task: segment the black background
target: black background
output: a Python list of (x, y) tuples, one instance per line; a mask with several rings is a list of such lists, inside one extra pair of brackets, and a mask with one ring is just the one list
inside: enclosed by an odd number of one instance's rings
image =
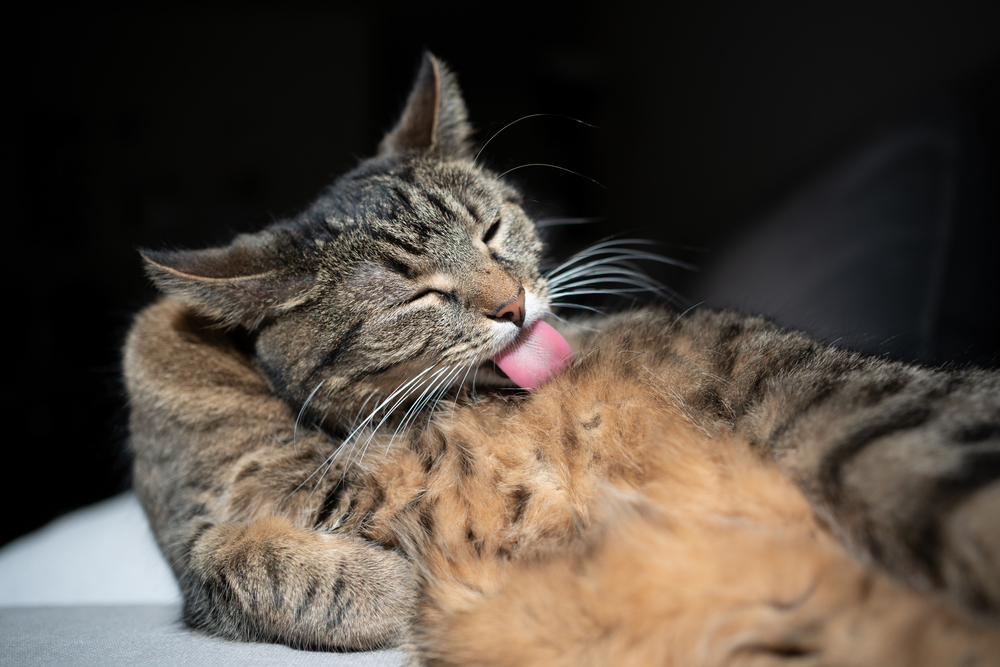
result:
[[(528, 167), (511, 174), (533, 194), (539, 215), (598, 217), (593, 225), (570, 227), (554, 240), (565, 251), (610, 233), (626, 232), (664, 241), (669, 252), (698, 264), (750, 216), (848, 152), (883, 123), (928, 96), (952, 94), (977, 118), (987, 154), (997, 166), (998, 2), (874, 2), (641, 3), (568, 3), (558, 10), (539, 3), (332, 3), (228, 6), (137, 3), (125, 10), (46, 7), (7, 21), (5, 53), (4, 247), (3, 439), (6, 453), (1, 544), (63, 512), (127, 488), (126, 417), (117, 356), (132, 313), (154, 297), (141, 271), (135, 247), (200, 247), (303, 208), (330, 179), (370, 153), (401, 107), (424, 47), (432, 50), (457, 70), (480, 141), (527, 113), (563, 114), (598, 127), (594, 128), (557, 117), (528, 118), (503, 131), (483, 154), (500, 171), (528, 163), (557, 164), (601, 183), (546, 167)], [(679, 270), (662, 276), (683, 294), (692, 277)]]

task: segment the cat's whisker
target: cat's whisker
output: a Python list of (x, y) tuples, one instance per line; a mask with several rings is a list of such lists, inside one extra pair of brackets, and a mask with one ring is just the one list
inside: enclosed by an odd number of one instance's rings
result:
[(576, 290), (588, 290), (593, 289), (597, 286), (604, 289), (623, 289), (629, 291), (640, 291), (653, 292), (659, 295), (664, 295), (669, 291), (652, 281), (635, 280), (626, 278), (616, 278), (612, 279), (605, 279), (581, 281), (565, 285), (550, 294), (550, 298), (559, 298)]
[(455, 379), (461, 371), (461, 365), (452, 365), (441, 369), (432, 375), (427, 381), (416, 386), (399, 400), (388, 412), (382, 420), (374, 429), (362, 448), (356, 461), (361, 461), (364, 457), (370, 444), (378, 430), (398, 406), (421, 387), (428, 386), (407, 410), (387, 444), (386, 455), (387, 455), (396, 437), (403, 429), (407, 428), (428, 403), (432, 403), (431, 412), (435, 409), (437, 403), (451, 387)]
[(470, 385), (470, 394), (473, 400), (478, 400), (478, 396), (476, 388), (476, 381), (478, 376), (478, 372), (481, 366), (480, 364), (475, 364), (475, 372), (472, 381)]
[[(455, 371), (449, 375), (441, 382), (437, 386), (432, 394), (432, 399), (430, 407), (428, 410), (429, 414), (433, 414), (441, 400), (447, 393), (451, 387), (452, 383), (461, 371), (461, 366), (457, 366)], [(459, 387), (462, 386), (460, 382)], [(467, 369), (466, 378), (468, 373)], [(453, 409), (455, 404), (453, 403)]]
[(546, 275), (552, 276), (558, 274), (564, 269), (588, 258), (597, 255), (610, 248), (617, 248), (621, 246), (634, 245), (648, 245), (653, 244), (653, 242), (640, 239), (610, 239), (605, 241), (599, 242), (576, 253), (560, 264), (546, 272)]
[[(476, 374), (473, 375), (473, 385), (475, 381), (475, 375), (478, 374), (478, 369), (481, 364), (477, 362), (474, 362), (467, 367), (466, 372), (462, 379), (458, 385), (460, 391), (462, 387), (464, 387), (468, 378), (469, 374), (474, 367), (476, 370)], [(456, 404), (457, 406), (457, 401), (453, 406), (453, 411)]]
[(660, 245), (659, 241), (635, 237), (622, 238), (615, 236), (609, 236), (602, 240), (585, 248), (574, 255), (580, 255), (604, 248), (609, 247), (632, 245)]
[(554, 302), (549, 305), (565, 308), (578, 309), (587, 310), (599, 314), (604, 315), (605, 311), (592, 307), (583, 305), (564, 302)]
[(568, 271), (548, 284), (557, 286), (578, 278), (591, 278), (601, 276), (612, 276), (619, 275), (628, 276), (638, 279), (658, 283), (631, 263), (623, 260), (609, 259), (605, 261), (595, 261)]
[(305, 401), (297, 416), (293, 426), (293, 436), (292, 440), (293, 450), (297, 455), (297, 433), (299, 425), (308, 406), (318, 391), (325, 383), (327, 379), (324, 379), (314, 388)]
[(591, 285), (601, 285), (620, 284), (629, 285), (647, 290), (658, 291), (665, 291), (665, 287), (657, 281), (642, 275), (629, 272), (599, 272), (595, 278), (593, 274), (583, 275), (580, 280), (572, 281), (556, 287), (560, 288), (551, 291), (549, 296), (554, 298), (559, 296), (567, 290), (577, 289)]
[[(448, 379), (446, 375), (444, 380), (437, 384), (432, 380), (428, 387), (420, 394), (404, 415), (389, 441), (386, 451), (386, 455), (393, 442), (400, 431), (409, 426), (416, 417), (423, 409), (431, 399), (436, 388), (442, 383), (447, 384)], [(454, 367), (447, 367), (441, 371), (449, 370)]]
[[(615, 294), (638, 293), (650, 293), (667, 300), (671, 298), (667, 292), (656, 286), (640, 283), (632, 283), (624, 281), (601, 281), (597, 284), (606, 285), (601, 288), (591, 288), (584, 286), (579, 287), (571, 286), (550, 295), (550, 299), (560, 299), (567, 296), (578, 296), (588, 294)], [(621, 285), (631, 285), (631, 287), (615, 287), (616, 284)]]
[(442, 376), (452, 367), (447, 367), (442, 369), (428, 382), (426, 387), (417, 398), (407, 411), (400, 425), (396, 432), (407, 425), (426, 406), (434, 392), (441, 382), (447, 381), (446, 377), (442, 380)]
[[(395, 390), (387, 397), (378, 403), (368, 416), (358, 425), (350, 433), (332, 453), (304, 480), (290, 492), (286, 498), (292, 496), (301, 489), (314, 477), (318, 474), (320, 475), (313, 488), (313, 492), (317, 489), (328, 471), (333, 465), (336, 459), (346, 446), (353, 441), (355, 437), (362, 429), (366, 428), (380, 411), (401, 393), (405, 392), (411, 386), (416, 383), (436, 366), (436, 364), (425, 369)], [(347, 467), (345, 464), (344, 474), (346, 475)]]
[[(657, 280), (647, 275), (632, 263), (632, 259), (652, 260), (675, 264), (672, 260), (652, 253), (631, 250), (625, 251), (605, 249), (591, 255), (588, 261), (574, 266), (567, 263), (560, 268), (549, 273), (550, 298), (559, 298), (568, 290), (591, 284), (625, 284), (634, 286), (650, 292), (666, 301), (675, 303), (680, 306), (686, 305), (686, 301), (676, 292)], [(552, 275), (558, 270), (558, 275)]]
[(660, 245), (656, 242), (644, 239), (630, 239), (611, 239), (597, 243), (575, 254), (559, 265), (546, 272), (546, 277), (551, 280), (560, 275), (570, 267), (598, 256), (619, 254), (621, 259), (642, 259), (664, 263), (692, 270), (698, 270), (694, 265), (661, 255), (627, 247), (623, 249), (622, 246), (645, 245)]
[[(556, 284), (549, 294), (549, 298), (554, 299), (570, 296), (586, 294), (637, 292), (650, 292), (667, 301), (680, 301), (680, 296), (658, 281), (645, 275), (640, 272), (616, 266), (601, 266), (592, 271), (581, 272), (571, 280), (565, 280)], [(611, 290), (604, 292), (597, 290), (579, 290), (589, 285), (630, 285), (634, 288)]]
[[(433, 364), (400, 386), (378, 404), (358, 428), (355, 432), (348, 436), (348, 440), (361, 428), (373, 421), (378, 413), (384, 410), (391, 403), (393, 403), (392, 407), (386, 411), (383, 421), (414, 391), (418, 388), (423, 385), (426, 380), (422, 380), (423, 376), (435, 368), (438, 364)], [(431, 374), (432, 378), (438, 375), (441, 371)]]
[(602, 289), (576, 290), (566, 291), (559, 294), (559, 297), (571, 296), (594, 295), (619, 295), (623, 296), (630, 293), (641, 293), (651, 291), (645, 288), (624, 288), (620, 289)]
[(559, 284), (580, 275), (587, 275), (601, 271), (612, 271), (616, 269), (630, 270), (643, 273), (642, 269), (627, 257), (617, 252), (597, 259), (590, 258), (584, 263), (573, 266), (568, 266), (557, 272), (549, 271), (546, 275), (550, 283)]
[[(466, 367), (466, 370), (464, 375), (457, 385), (459, 392), (460, 392), (467, 379), (474, 365), (478, 368), (479, 363), (474, 363)], [(451, 403), (452, 415), (454, 415), (454, 412), (458, 404), (458, 395), (456, 394), (456, 400)], [(431, 413), (433, 413), (444, 394), (442, 394), (431, 409)], [(453, 377), (456, 378), (461, 371), (462, 367), (458, 365), (456, 373)]]
[(450, 389), (453, 381), (461, 369), (460, 367), (452, 366), (447, 369), (454, 371), (445, 375), (423, 393), (419, 408), (414, 411), (412, 407), (403, 423), (399, 425), (387, 445), (385, 455), (387, 455), (396, 436), (407, 422), (412, 421), (420, 411), (421, 412), (430, 402), (431, 406), (428, 412), (432, 413), (441, 397)]
[(560, 114), (544, 113), (533, 113), (521, 117), (509, 122), (502, 127), (490, 136), (487, 140), (480, 148), (473, 159), (473, 163), (477, 163), (479, 157), (492, 140), (504, 131), (515, 124), (527, 119), (538, 117), (554, 117), (569, 120), (586, 126), (592, 128), (598, 127), (576, 118)]
[[(568, 277), (598, 266), (614, 265), (619, 264), (625, 266), (630, 266), (626, 262), (630, 260), (640, 260), (651, 261), (687, 269), (696, 270), (695, 266), (653, 253), (636, 250), (623, 251), (616, 249), (608, 249), (597, 253), (590, 254), (586, 257), (578, 257), (572, 264), (568, 262), (548, 272), (546, 276), (550, 283), (565, 281)], [(572, 266), (585, 261), (587, 262), (578, 266)], [(601, 255), (607, 255), (597, 259)]]
[[(369, 445), (381, 427), (391, 416), (397, 408), (401, 405), (414, 393), (426, 384), (434, 386), (438, 379), (451, 367), (445, 367), (432, 374), (427, 380), (411, 386), (407, 391), (402, 394), (388, 410), (386, 410), (378, 424), (374, 427), (365, 442), (358, 457), (350, 457), (345, 467), (350, 467), (353, 463), (362, 461)], [(389, 445), (391, 448), (391, 443), (399, 429), (390, 437)], [(407, 412), (408, 415), (412, 409), (412, 404)]]
[(352, 428), (358, 424), (358, 421), (365, 410), (369, 403), (374, 397), (378, 396), (378, 392), (372, 391), (365, 400), (357, 411), (351, 423)]
[(603, 189), (608, 189), (603, 184), (592, 178), (570, 169), (556, 165), (545, 163), (526, 163), (509, 169), (498, 176), (501, 178), (512, 172), (528, 167), (547, 167), (559, 170), (578, 176), (595, 184)]

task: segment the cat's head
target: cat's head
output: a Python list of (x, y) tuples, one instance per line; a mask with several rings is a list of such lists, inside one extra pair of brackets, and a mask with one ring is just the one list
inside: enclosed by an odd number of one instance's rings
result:
[(337, 408), (350, 409), (373, 395), (385, 396), (414, 380), (414, 400), (424, 391), (475, 380), (477, 384), (510, 384), (510, 380), (494, 371), (488, 360), (530, 342), (550, 347), (549, 357), (567, 352), (539, 321), (548, 311), (547, 285), (538, 268), (543, 247), (533, 223), (523, 209), (520, 192), (474, 161), (465, 106), (453, 75), (428, 53), (398, 124), (381, 141), (377, 154), (334, 182), (304, 213), (253, 234), (239, 235), (226, 247), (189, 251), (143, 252), (148, 272), (160, 289), (225, 326), (242, 327), (253, 333), (257, 363), (278, 393), (295, 405), (308, 403), (313, 414), (324, 415)]

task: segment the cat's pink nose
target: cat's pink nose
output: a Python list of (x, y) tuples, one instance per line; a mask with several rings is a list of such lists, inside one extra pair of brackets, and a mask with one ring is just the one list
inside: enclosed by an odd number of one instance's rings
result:
[(519, 327), (523, 325), (525, 313), (525, 291), (522, 286), (516, 298), (499, 308), (492, 316), (497, 319), (505, 319), (512, 322)]

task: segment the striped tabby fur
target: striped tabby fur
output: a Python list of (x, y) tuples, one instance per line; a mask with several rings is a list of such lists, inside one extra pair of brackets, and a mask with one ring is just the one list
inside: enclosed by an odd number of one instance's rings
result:
[[(996, 372), (921, 368), (834, 349), (760, 319), (727, 313), (649, 309), (581, 321), (563, 329), (577, 353), (572, 367), (530, 395), (494, 390), (507, 382), (485, 363), (546, 313), (554, 290), (538, 270), (542, 246), (517, 192), (472, 159), (464, 107), (451, 73), (428, 55), (401, 119), (373, 157), (340, 179), (303, 214), (215, 250), (144, 253), (151, 276), (168, 296), (139, 314), (124, 348), (136, 489), (184, 594), (184, 619), (193, 627), (227, 637), (327, 650), (403, 644), (418, 665), (1000, 664), (1000, 376)], [(523, 323), (504, 309), (523, 297)]]

